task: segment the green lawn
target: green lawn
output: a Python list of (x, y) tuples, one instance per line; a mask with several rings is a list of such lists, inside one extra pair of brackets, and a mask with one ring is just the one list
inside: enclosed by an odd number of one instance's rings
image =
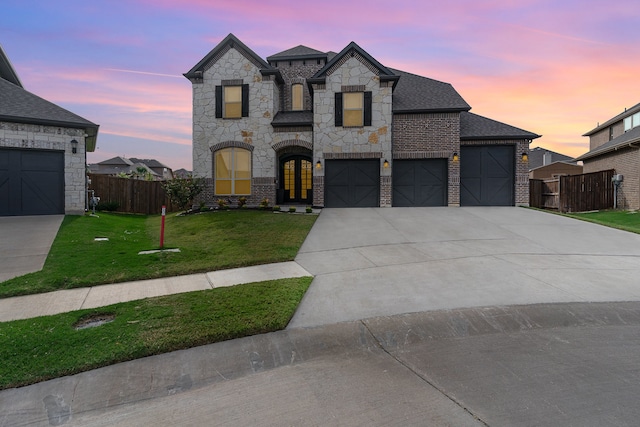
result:
[[(161, 216), (151, 216), (99, 213), (99, 217), (86, 216), (69, 216), (65, 217), (42, 271), (26, 275), (0, 283), (0, 298), (102, 284), (179, 275), (252, 265), (293, 260), (298, 250), (316, 219), (317, 215), (283, 214), (253, 210), (235, 210), (183, 216), (170, 215), (166, 216), (164, 248), (180, 248), (180, 253), (165, 252), (147, 255), (137, 255), (140, 251), (159, 248)], [(97, 237), (108, 238), (108, 241), (95, 241)]]
[(640, 234), (640, 213), (637, 211), (611, 210), (602, 211), (585, 213), (576, 213), (566, 214), (567, 216), (615, 228)]
[[(305, 277), (242, 285), (134, 301), (94, 309), (0, 323), (0, 389), (16, 387), (151, 355), (282, 329), (287, 325), (312, 279)], [(87, 215), (65, 217), (42, 271), (0, 283), (0, 297), (30, 294), (70, 288), (218, 270), (227, 268), (293, 260), (316, 219), (317, 215), (279, 214), (265, 211), (236, 210), (184, 216), (166, 216), (165, 248), (180, 248), (180, 253), (167, 252), (148, 255), (137, 255), (141, 250), (158, 249), (161, 217), (102, 213), (97, 217)], [(113, 321), (96, 327), (76, 330), (74, 324), (91, 316), (113, 316)], [(108, 241), (95, 241), (97, 237), (108, 238)]]
[[(51, 316), (0, 323), (0, 389), (16, 387), (97, 368), (129, 360), (210, 343), (284, 329), (313, 278), (306, 277), (265, 282), (127, 302), (92, 310), (83, 310)], [(97, 314), (114, 316), (113, 321), (94, 327), (76, 330), (74, 326), (78, 321)]]

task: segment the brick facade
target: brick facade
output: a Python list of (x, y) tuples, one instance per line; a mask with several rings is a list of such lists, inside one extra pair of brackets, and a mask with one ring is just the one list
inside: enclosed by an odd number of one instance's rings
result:
[(616, 151), (583, 161), (583, 167), (584, 173), (588, 173), (611, 169), (615, 170), (617, 174), (623, 174), (623, 181), (618, 188), (617, 199), (617, 204), (618, 208), (623, 209), (636, 210), (640, 209), (640, 149), (633, 147), (628, 147)]

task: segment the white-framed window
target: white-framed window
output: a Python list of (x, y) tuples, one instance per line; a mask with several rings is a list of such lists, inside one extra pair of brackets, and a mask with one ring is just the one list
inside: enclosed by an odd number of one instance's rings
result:
[(232, 147), (226, 148), (216, 151), (215, 156), (215, 195), (251, 195), (251, 151), (240, 148)]
[(624, 132), (626, 132), (638, 126), (640, 126), (640, 112), (636, 113), (631, 116), (626, 117), (624, 120)]
[(292, 111), (299, 111), (303, 110), (304, 98), (303, 84), (297, 83), (292, 85), (291, 90), (291, 99), (292, 105), (291, 107)]

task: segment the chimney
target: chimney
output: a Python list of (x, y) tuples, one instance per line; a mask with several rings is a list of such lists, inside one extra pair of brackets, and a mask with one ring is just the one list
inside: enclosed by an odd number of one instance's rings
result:
[(545, 152), (543, 156), (543, 166), (545, 166), (552, 163), (552, 155), (550, 152), (546, 151)]

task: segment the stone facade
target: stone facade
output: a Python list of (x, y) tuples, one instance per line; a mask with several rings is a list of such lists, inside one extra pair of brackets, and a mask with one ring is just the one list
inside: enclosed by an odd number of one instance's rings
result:
[[(265, 62), (233, 36), (229, 36), (185, 76), (193, 82), (193, 175), (207, 178), (208, 187), (203, 197), (207, 203), (215, 203), (214, 161), (215, 151), (222, 147), (233, 146), (247, 149), (249, 144), (252, 155), (252, 186), (248, 204), (257, 205), (263, 197), (274, 201), (283, 185), (280, 181), (281, 158), (292, 154), (306, 157), (314, 164), (312, 184), (313, 206), (325, 206), (325, 161), (336, 159), (378, 159), (380, 164), (379, 207), (393, 206), (393, 159), (447, 159), (448, 168), (447, 201), (450, 206), (460, 206), (460, 162), (453, 159), (461, 149), (461, 125), (460, 112), (470, 108), (450, 86), (414, 75), (403, 77), (384, 67), (353, 43), (335, 56), (301, 47), (269, 57), (269, 63)], [(226, 81), (249, 85), (248, 116), (236, 119), (216, 118), (216, 86), (224, 85)], [(336, 119), (336, 94), (362, 92), (367, 106), (363, 108), (363, 115), (367, 118), (362, 126), (342, 126)], [(530, 139), (478, 141), (483, 144), (516, 145), (516, 160), (515, 194), (517, 205), (528, 205), (528, 168), (520, 162), (521, 152), (527, 152)], [(408, 99), (407, 105), (428, 105), (428, 111), (418, 108), (394, 113), (394, 91), (399, 80), (404, 78), (432, 86), (421, 94), (422, 100)], [(293, 84), (303, 84), (303, 112), (292, 112), (291, 98)], [(431, 89), (453, 95), (441, 102), (444, 107), (431, 108)], [(416, 96), (405, 89), (404, 96), (411, 98)], [(294, 59), (296, 49), (300, 52), (301, 59)], [(477, 142), (464, 140), (465, 145)], [(537, 135), (522, 131), (532, 137)]]
[[(74, 215), (83, 214), (85, 210), (86, 194), (86, 160), (84, 137), (85, 133), (83, 129), (26, 124), (5, 122), (0, 122), (0, 148), (15, 148), (64, 152), (64, 198), (65, 214)], [(78, 140), (77, 152), (73, 154), (70, 140)]]

